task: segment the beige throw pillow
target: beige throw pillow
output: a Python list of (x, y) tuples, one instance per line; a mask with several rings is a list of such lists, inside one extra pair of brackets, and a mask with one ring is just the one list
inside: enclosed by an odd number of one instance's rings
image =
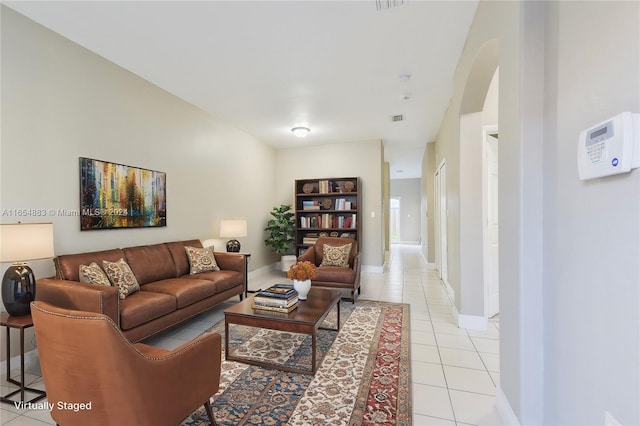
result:
[(190, 274), (195, 274), (204, 272), (219, 271), (220, 269), (218, 266), (214, 256), (213, 247), (200, 248), (192, 247), (185, 247), (186, 252), (190, 263)]
[(107, 276), (100, 266), (97, 263), (93, 262), (89, 265), (85, 265), (81, 264), (79, 268), (79, 276), (80, 282), (93, 284), (107, 286), (111, 286), (111, 282), (109, 280)]
[(349, 267), (349, 255), (352, 247), (352, 243), (340, 246), (333, 246), (326, 244), (323, 245), (323, 258), (322, 262), (320, 266), (328, 266)]
[(140, 290), (140, 287), (129, 265), (122, 259), (120, 259), (116, 262), (110, 262), (103, 259), (103, 266), (112, 284), (118, 288), (119, 292), (119, 297), (121, 300), (135, 292)]

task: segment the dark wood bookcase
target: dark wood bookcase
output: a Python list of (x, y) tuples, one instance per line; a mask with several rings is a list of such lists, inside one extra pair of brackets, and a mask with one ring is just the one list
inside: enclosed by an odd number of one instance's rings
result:
[(361, 185), (359, 177), (340, 177), (334, 178), (299, 179), (295, 181), (294, 189), (295, 195), (295, 224), (296, 255), (300, 255), (321, 236), (331, 236), (354, 240), (360, 245), (362, 233), (361, 228), (362, 219), (361, 214)]

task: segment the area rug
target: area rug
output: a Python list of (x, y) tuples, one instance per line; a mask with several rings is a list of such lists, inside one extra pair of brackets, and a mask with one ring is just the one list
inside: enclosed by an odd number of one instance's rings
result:
[[(319, 330), (317, 340), (318, 370), (314, 376), (287, 372), (235, 362), (223, 361), (220, 390), (211, 400), (216, 422), (222, 425), (411, 425), (411, 394), (409, 330), (409, 305), (380, 302), (358, 301), (354, 305), (349, 302), (341, 302), (341, 331)], [(311, 368), (311, 336), (231, 325), (230, 351), (251, 357), (267, 359), (302, 368)], [(197, 426), (210, 424), (202, 407), (183, 422), (182, 426)], [(323, 326), (335, 329), (336, 315), (335, 309), (328, 316)], [(212, 327), (224, 336), (224, 320)]]

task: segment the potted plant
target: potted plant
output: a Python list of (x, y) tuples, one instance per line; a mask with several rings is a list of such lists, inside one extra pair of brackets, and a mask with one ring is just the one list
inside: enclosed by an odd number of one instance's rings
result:
[(294, 288), (298, 293), (300, 300), (306, 300), (309, 291), (311, 287), (311, 280), (316, 276), (316, 266), (308, 261), (299, 261), (289, 268), (287, 275), (288, 278), (293, 280), (293, 284)]
[(264, 241), (266, 245), (272, 248), (275, 252), (281, 256), (281, 271), (287, 271), (293, 262), (294, 264), (297, 257), (290, 255), (286, 255), (293, 246), (295, 241), (294, 236), (294, 214), (291, 210), (291, 205), (287, 205), (283, 204), (278, 207), (274, 207), (270, 213), (272, 217), (268, 222), (265, 230), (269, 232), (269, 237)]

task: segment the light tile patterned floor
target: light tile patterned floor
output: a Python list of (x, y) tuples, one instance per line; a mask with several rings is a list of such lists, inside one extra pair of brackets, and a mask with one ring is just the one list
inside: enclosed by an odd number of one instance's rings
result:
[[(393, 245), (383, 273), (362, 273), (362, 299), (407, 303), (411, 305), (411, 359), (413, 394), (413, 424), (417, 426), (503, 425), (495, 407), (495, 390), (500, 378), (499, 361), (499, 319), (492, 319), (486, 332), (468, 331), (457, 327), (453, 322), (452, 305), (435, 271), (429, 269), (417, 245)], [(223, 318), (222, 311), (229, 305), (224, 304), (145, 342), (163, 348), (172, 349), (191, 339)], [(46, 411), (20, 410), (7, 403), (0, 406), (0, 424), (10, 426), (40, 426), (54, 423)], [(250, 289), (266, 288), (271, 284), (284, 281), (284, 274), (276, 272), (253, 278), (250, 282)], [(44, 389), (38, 366), (27, 366), (27, 382), (37, 388)], [(0, 377), (0, 390), (3, 395), (9, 391), (4, 373)], [(237, 298), (232, 298), (228, 304), (236, 303)], [(18, 370), (13, 370), (12, 375), (18, 375)]]

